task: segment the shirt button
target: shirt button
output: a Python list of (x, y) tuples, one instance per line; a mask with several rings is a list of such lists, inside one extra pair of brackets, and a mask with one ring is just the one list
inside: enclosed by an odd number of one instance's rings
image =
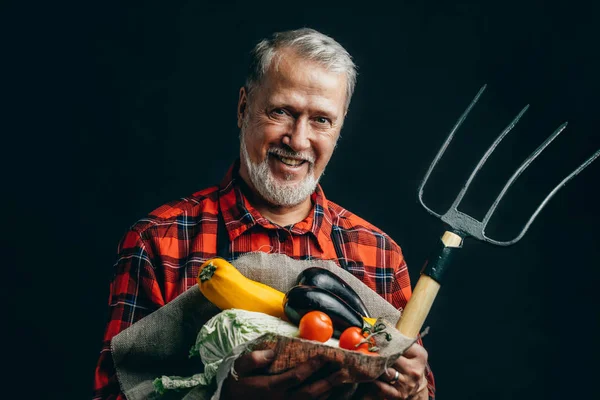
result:
[(279, 231), (278, 233), (278, 237), (280, 242), (283, 243), (286, 241), (287, 237), (287, 233), (286, 233), (283, 231)]

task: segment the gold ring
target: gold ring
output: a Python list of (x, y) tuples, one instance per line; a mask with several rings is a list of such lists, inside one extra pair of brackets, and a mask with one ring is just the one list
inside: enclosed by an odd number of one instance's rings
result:
[(398, 381), (400, 374), (396, 369), (395, 372), (394, 378), (390, 381), (389, 382), (390, 385), (393, 385)]

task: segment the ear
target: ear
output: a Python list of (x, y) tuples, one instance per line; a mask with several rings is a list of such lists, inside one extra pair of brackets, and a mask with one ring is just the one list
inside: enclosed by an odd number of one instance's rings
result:
[(241, 87), (239, 92), (239, 96), (237, 110), (237, 126), (241, 129), (244, 117), (246, 112), (247, 112), (248, 100), (247, 92), (245, 87)]

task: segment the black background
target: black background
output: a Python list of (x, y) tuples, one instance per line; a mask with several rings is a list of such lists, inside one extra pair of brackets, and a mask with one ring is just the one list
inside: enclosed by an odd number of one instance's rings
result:
[[(3, 75), (3, 246), (2, 309), (6, 320), (4, 361), (11, 374), (2, 381), (9, 392), (24, 387), (28, 398), (88, 398), (105, 323), (108, 291), (118, 241), (132, 223), (160, 205), (218, 182), (238, 152), (235, 108), (250, 49), (261, 38), (279, 30), (309, 26), (332, 36), (350, 51), (359, 67), (358, 83), (338, 148), (322, 180), (327, 197), (382, 228), (402, 246), (415, 284), (421, 265), (444, 227), (417, 203), (417, 185), (451, 126), (484, 82), (489, 88), (450, 148), (425, 193), (426, 203), (443, 212), (485, 148), (525, 103), (532, 107), (492, 157), (460, 209), (480, 218), (513, 170), (558, 125), (568, 119), (569, 127), (511, 189), (487, 232), (500, 240), (512, 238), (548, 191), (600, 146), (598, 106), (599, 77), (597, 8), (577, 2), (468, 2), (326, 3), (148, 2), (138, 4), (98, 2), (49, 4), (3, 3), (0, 17)], [(556, 399), (594, 397), (599, 352), (598, 271), (600, 163), (595, 163), (552, 199), (521, 242), (506, 249), (468, 240), (452, 267), (426, 324), (432, 328), (425, 342), (436, 377), (439, 399)]]

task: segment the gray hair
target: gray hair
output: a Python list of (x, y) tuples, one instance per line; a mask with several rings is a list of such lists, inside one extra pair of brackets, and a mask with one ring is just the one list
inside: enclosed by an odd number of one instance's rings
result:
[(307, 60), (317, 62), (322, 65), (329, 71), (336, 73), (345, 73), (347, 79), (346, 100), (345, 109), (347, 110), (354, 90), (357, 74), (356, 67), (350, 55), (340, 44), (330, 37), (310, 28), (301, 28), (301, 29), (275, 33), (268, 39), (264, 39), (257, 44), (251, 53), (250, 67), (246, 81), (246, 89), (249, 94), (259, 86), (270, 66), (278, 50), (285, 48), (293, 49), (298, 55)]

